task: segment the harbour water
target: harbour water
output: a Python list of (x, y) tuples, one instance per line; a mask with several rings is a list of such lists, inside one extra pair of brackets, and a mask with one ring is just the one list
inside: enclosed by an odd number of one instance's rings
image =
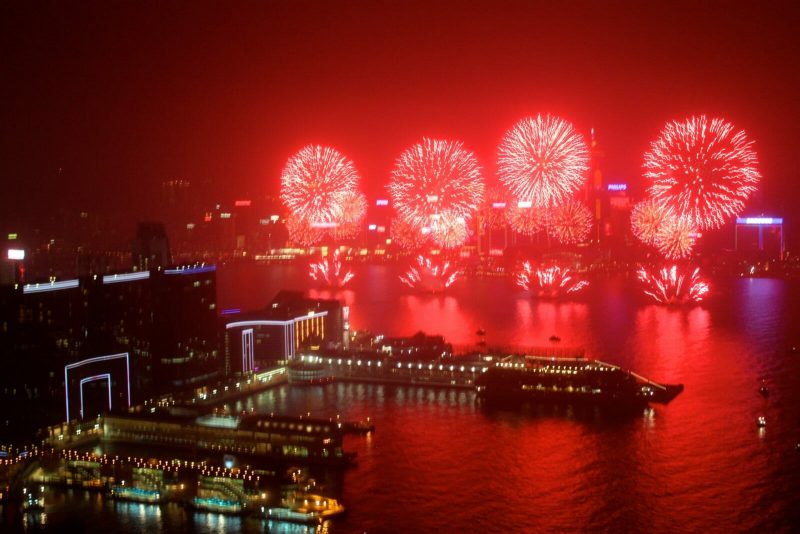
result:
[[(558, 335), (560, 345), (585, 348), (587, 356), (631, 369), (656, 381), (685, 384), (685, 391), (668, 405), (658, 405), (634, 417), (612, 418), (602, 413), (577, 414), (562, 406), (487, 412), (470, 391), (401, 386), (342, 383), (302, 388), (282, 386), (242, 400), (230, 408), (291, 414), (336, 415), (355, 420), (370, 417), (376, 427), (375, 434), (347, 437), (346, 448), (358, 452), (358, 462), (335, 483), (349, 514), (329, 525), (330, 532), (428, 532), (436, 530), (486, 532), (570, 530), (684, 532), (711, 531), (796, 531), (800, 524), (800, 362), (800, 283), (774, 279), (731, 278), (712, 281), (712, 296), (701, 305), (678, 309), (651, 304), (639, 296), (635, 279), (618, 276), (595, 280), (580, 301), (533, 301), (504, 278), (468, 279), (444, 296), (415, 295), (397, 281), (396, 267), (361, 265), (350, 288), (339, 292), (311, 289), (314, 297), (339, 298), (351, 306), (352, 327), (391, 335), (442, 334), (460, 350), (475, 349), (477, 329), (484, 329), (488, 346), (518, 347), (551, 345), (550, 336)], [(303, 527), (267, 525), (260, 521), (190, 513), (173, 505), (153, 506), (114, 503), (84, 492), (60, 492), (48, 496), (44, 531), (141, 532), (303, 531)], [(219, 269), (219, 306), (250, 309), (265, 305), (280, 288), (312, 289), (301, 267), (247, 264)], [(758, 394), (762, 379), (769, 387), (769, 397)], [(765, 416), (766, 427), (756, 427), (758, 416)]]

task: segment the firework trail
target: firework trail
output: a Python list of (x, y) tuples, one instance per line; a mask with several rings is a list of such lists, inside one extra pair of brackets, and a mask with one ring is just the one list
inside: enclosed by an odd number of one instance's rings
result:
[(530, 262), (526, 261), (516, 276), (516, 282), (518, 286), (525, 290), (533, 293), (540, 297), (554, 297), (577, 292), (588, 286), (588, 282), (578, 278), (570, 272), (570, 269), (557, 266), (533, 268)]
[(400, 281), (411, 288), (434, 293), (443, 291), (454, 283), (461, 275), (461, 271), (455, 268), (447, 261), (437, 261), (420, 255), (404, 274), (399, 277)]
[(699, 277), (699, 268), (685, 270), (675, 265), (668, 267), (663, 267), (654, 273), (641, 266), (637, 272), (637, 276), (644, 286), (644, 293), (657, 302), (665, 304), (681, 304), (699, 302), (709, 293), (709, 285)]
[(344, 287), (354, 276), (353, 272), (343, 268), (343, 264), (340, 252), (337, 248), (330, 257), (324, 258), (317, 262), (310, 264), (309, 275), (313, 280), (321, 282), (330, 287), (337, 288)]

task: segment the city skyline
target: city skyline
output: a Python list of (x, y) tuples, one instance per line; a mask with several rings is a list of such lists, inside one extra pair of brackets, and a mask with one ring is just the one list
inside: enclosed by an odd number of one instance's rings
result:
[(790, 3), (761, 7), (746, 3), (671, 6), (575, 3), (561, 7), (510, 2), (497, 6), (448, 3), (313, 4), (300, 2), (223, 9), (212, 4), (159, 6), (144, 10), (124, 5), (84, 4), (80, 6), (4, 7), (9, 52), (4, 61), (11, 82), (5, 88), (2, 172), (13, 185), (2, 198), (6, 224), (52, 210), (65, 201), (89, 210), (115, 212), (128, 223), (154, 216), (151, 197), (165, 180), (186, 179), (210, 198), (275, 196), (285, 161), (302, 146), (313, 143), (333, 146), (355, 162), (369, 198), (382, 198), (397, 156), (424, 136), (453, 138), (474, 152), (489, 181), (495, 180), (497, 147), (504, 132), (522, 117), (551, 112), (570, 120), (586, 139), (593, 128), (605, 153), (605, 175), (612, 181), (642, 183), (642, 156), (665, 123), (701, 113), (728, 119), (754, 139), (764, 178), (745, 214), (787, 214), (794, 208), (790, 185), (799, 173), (793, 133), (800, 111), (793, 97), (800, 84), (791, 62), (799, 47), (792, 30), (799, 14)]

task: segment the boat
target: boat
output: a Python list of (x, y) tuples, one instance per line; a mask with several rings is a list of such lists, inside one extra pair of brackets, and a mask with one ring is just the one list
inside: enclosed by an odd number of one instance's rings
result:
[(22, 508), (24, 512), (34, 512), (44, 510), (44, 498), (42, 494), (44, 488), (40, 488), (38, 495), (33, 491), (23, 490), (25, 491), (22, 504)]
[(235, 515), (243, 514), (244, 510), (242, 504), (238, 501), (229, 500), (213, 497), (208, 498), (200, 497), (195, 497), (190, 503), (190, 507), (199, 512), (210, 512)]
[(261, 508), (267, 519), (306, 524), (319, 524), (326, 520), (343, 514), (345, 510), (343, 505), (333, 498), (315, 494), (298, 492), (291, 495), (287, 498), (282, 500), (280, 506)]
[(759, 389), (759, 393), (765, 398), (769, 396), (769, 390), (765, 382), (763, 381), (762, 380), (762, 384)]
[(320, 385), (333, 382), (334, 378), (328, 369), (323, 363), (319, 362), (294, 361), (287, 366), (287, 380), (290, 385)]
[(572, 357), (527, 356), (510, 356), (496, 363), (476, 379), (477, 397), (490, 403), (520, 404), (527, 402), (548, 402), (605, 406), (616, 408), (643, 408), (651, 402), (668, 403), (683, 390), (683, 384), (667, 385), (658, 383), (614, 365), (578, 356)]
[(160, 491), (155, 489), (151, 490), (136, 487), (116, 485), (111, 488), (111, 496), (113, 499), (125, 501), (144, 503), (160, 503), (162, 500), (162, 496)]
[(756, 423), (759, 428), (762, 428), (766, 426), (766, 420), (764, 416), (759, 416), (757, 419)]
[(557, 342), (561, 341), (561, 338), (559, 336), (555, 335), (551, 335), (548, 339), (552, 342)]
[(486, 332), (483, 328), (479, 328), (476, 332), (476, 335), (480, 336), (484, 336), (486, 333)]

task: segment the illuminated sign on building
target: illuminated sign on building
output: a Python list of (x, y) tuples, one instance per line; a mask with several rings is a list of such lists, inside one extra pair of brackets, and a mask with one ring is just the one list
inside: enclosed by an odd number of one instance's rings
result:
[(518, 201), (517, 206), (518, 208), (522, 208), (524, 209), (533, 207), (532, 206), (532, 201), (528, 200), (529, 201)]
[(177, 275), (199, 274), (208, 272), (212, 272), (216, 270), (216, 265), (202, 265), (204, 266), (190, 267), (181, 267), (174, 269), (168, 269), (164, 271), (165, 274), (170, 275)]
[(75, 288), (79, 287), (79, 280), (75, 279), (73, 280), (68, 280), (56, 282), (28, 284), (23, 287), (23, 294), (37, 293), (61, 290)]
[[(130, 407), (131, 403), (130, 372), (130, 365), (129, 352), (90, 358), (74, 363), (66, 365), (64, 369), (65, 387), (66, 421), (71, 421), (72, 417), (70, 409), (70, 376), (74, 374), (81, 374), (81, 368), (85, 366), (98, 370), (109, 370), (105, 363), (117, 360), (124, 360), (124, 369), (126, 389), (126, 396), (127, 406)], [(112, 409), (112, 372), (107, 372), (81, 378), (79, 381), (80, 417), (84, 417), (84, 404), (83, 389), (85, 384), (94, 381), (105, 380), (107, 384), (108, 394), (108, 409)]]
[(493, 202), (492, 204), (492, 208), (499, 209), (505, 208), (506, 207), (506, 203), (504, 202)]
[(25, 251), (21, 249), (9, 249), (7, 253), (7, 259), (12, 260), (24, 260), (25, 256)]
[(376, 206), (388, 206), (389, 202), (388, 199), (377, 199), (376, 202)]
[(761, 217), (747, 217), (745, 218), (737, 218), (736, 223), (738, 224), (759, 226), (766, 225), (783, 225), (783, 218)]
[(627, 184), (623, 183), (609, 183), (607, 186), (607, 190), (610, 191), (626, 191), (627, 189)]
[(108, 275), (103, 276), (103, 284), (109, 284), (133, 281), (140, 280), (149, 279), (150, 275), (150, 271), (143, 271), (139, 272), (136, 272), (120, 274)]
[(235, 207), (247, 207), (251, 206), (251, 200), (237, 200), (233, 203)]

